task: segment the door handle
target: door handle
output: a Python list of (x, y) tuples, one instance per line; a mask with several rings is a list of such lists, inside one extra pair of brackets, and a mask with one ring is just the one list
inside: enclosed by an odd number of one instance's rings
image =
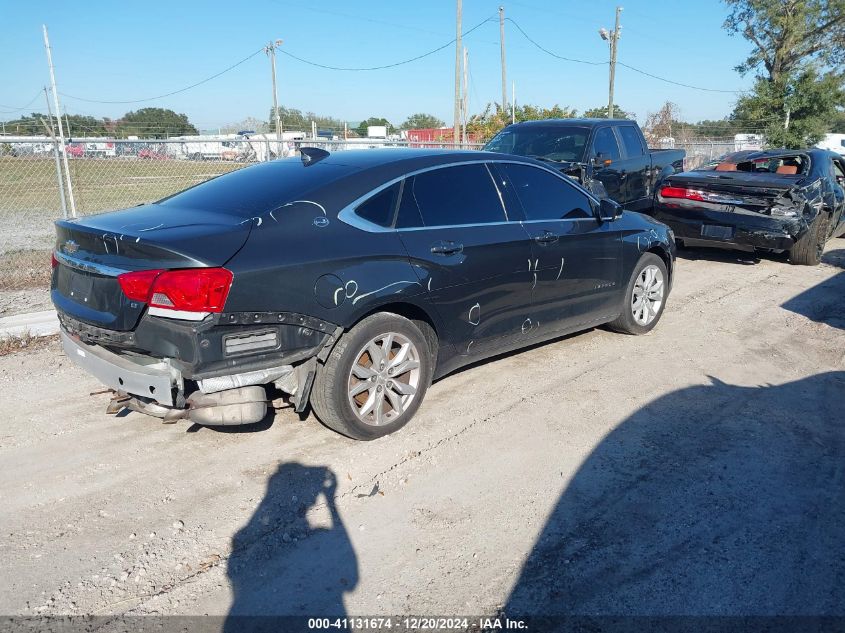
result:
[(534, 240), (538, 243), (542, 245), (549, 244), (555, 242), (559, 239), (558, 235), (549, 231), (545, 231), (542, 235), (535, 236)]
[(463, 244), (450, 241), (441, 241), (431, 246), (431, 254), (450, 255), (462, 252), (463, 248)]

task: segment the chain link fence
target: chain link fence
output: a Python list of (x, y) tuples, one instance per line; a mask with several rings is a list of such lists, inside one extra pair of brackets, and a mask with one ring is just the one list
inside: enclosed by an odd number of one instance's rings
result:
[(743, 149), (760, 149), (760, 147), (750, 147), (742, 146), (732, 137), (730, 138), (719, 138), (709, 139), (705, 138), (683, 139), (662, 139), (657, 144), (657, 148), (670, 149), (685, 149), (686, 155), (685, 168), (689, 170), (697, 168), (725, 154)]
[[(453, 147), (446, 143), (412, 143), (382, 139), (318, 139), (278, 141), (271, 134), (221, 139), (193, 138), (162, 140), (105, 140), (101, 138), (74, 139), (66, 144), (68, 173), (64, 173), (60, 145), (47, 137), (0, 137), (0, 255), (0, 317), (49, 308), (50, 253), (55, 238), (53, 222), (63, 217), (82, 216), (123, 208), (154, 201), (219, 175), (260, 162), (296, 155), (301, 146), (319, 147), (333, 152), (384, 147)], [(479, 144), (465, 144), (461, 148), (478, 148)], [(66, 186), (68, 174), (72, 187)]]

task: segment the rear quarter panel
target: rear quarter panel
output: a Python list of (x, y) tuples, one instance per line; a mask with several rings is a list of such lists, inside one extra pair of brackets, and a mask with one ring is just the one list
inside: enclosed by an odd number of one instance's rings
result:
[(645, 252), (656, 252), (666, 263), (670, 278), (670, 290), (674, 279), (674, 264), (676, 249), (674, 239), (668, 226), (647, 215), (626, 210), (617, 221), (622, 235), (622, 282), (620, 286), (622, 293), (620, 300), (624, 299), (624, 292), (637, 263)]
[(404, 301), (421, 307), (425, 302), (426, 292), (411, 264), (399, 237), (395, 232), (367, 232), (343, 223), (319, 199), (292, 203), (260, 218), (252, 218), (254, 226), (245, 246), (226, 266), (234, 273), (234, 281), (225, 308), (226, 312), (290, 311), (315, 317), (348, 328), (380, 305)]

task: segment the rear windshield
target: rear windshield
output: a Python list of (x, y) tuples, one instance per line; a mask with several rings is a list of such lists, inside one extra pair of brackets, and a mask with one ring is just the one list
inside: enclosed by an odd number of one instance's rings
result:
[(582, 161), (590, 129), (573, 126), (532, 126), (505, 128), (486, 144), (484, 149), (488, 151), (513, 154), (557, 161)]
[(201, 209), (244, 217), (250, 217), (271, 211), (281, 205), (301, 198), (309, 192), (351, 172), (352, 168), (343, 165), (318, 163), (305, 167), (297, 157), (264, 163), (235, 171), (212, 179), (159, 201), (160, 206)]

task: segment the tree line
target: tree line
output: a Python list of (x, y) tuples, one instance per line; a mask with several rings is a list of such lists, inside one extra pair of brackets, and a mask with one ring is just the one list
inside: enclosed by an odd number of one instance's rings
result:
[[(101, 137), (124, 138), (131, 136), (137, 136), (141, 138), (166, 138), (171, 136), (194, 135), (199, 133), (196, 127), (191, 123), (186, 115), (162, 108), (143, 108), (138, 110), (128, 112), (118, 119), (103, 118), (74, 114), (62, 115), (62, 123), (67, 137)], [(44, 135), (47, 131), (45, 124), (49, 125), (50, 119), (47, 114), (33, 112), (28, 116), (3, 122), (2, 127), (5, 134), (18, 135)], [(54, 120), (53, 129), (57, 130)]]

